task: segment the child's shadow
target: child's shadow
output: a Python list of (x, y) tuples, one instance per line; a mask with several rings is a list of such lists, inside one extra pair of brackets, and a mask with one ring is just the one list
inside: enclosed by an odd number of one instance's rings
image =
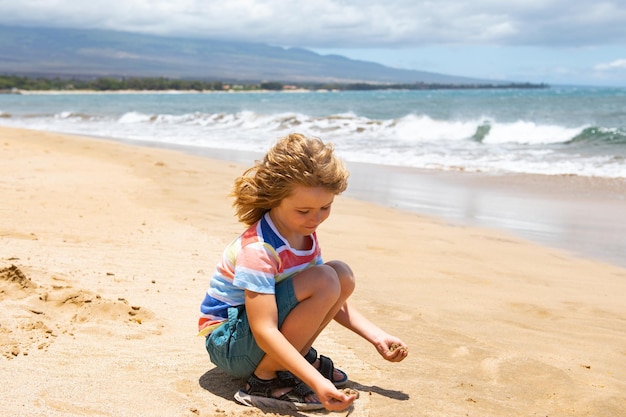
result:
[[(236, 403), (233, 397), (235, 393), (245, 385), (245, 379), (237, 378), (231, 376), (218, 368), (212, 368), (200, 377), (199, 384), (205, 390), (228, 401)], [(369, 386), (353, 381), (348, 385), (359, 391), (361, 395), (368, 393), (375, 393), (390, 398), (402, 401), (409, 400), (409, 395), (401, 391), (390, 390), (375, 386)], [(280, 410), (280, 415), (287, 416), (306, 416), (296, 410), (292, 411)], [(317, 413), (328, 414), (325, 410), (317, 411)], [(270, 412), (275, 410), (267, 409), (262, 411)]]
[(200, 377), (199, 381), (199, 385), (206, 390), (212, 393), (229, 401), (234, 401), (233, 395), (245, 385), (245, 379), (237, 378), (231, 376), (218, 368), (212, 368)]
[(350, 387), (358, 391), (363, 395), (365, 393), (373, 393), (389, 398), (401, 401), (406, 401), (410, 398), (408, 394), (404, 392), (400, 391), (387, 389), (383, 388), (373, 385), (364, 385), (354, 381), (350, 383)]
[[(199, 385), (204, 389), (226, 400), (238, 404), (233, 397), (235, 392), (245, 386), (246, 379), (235, 378), (217, 368), (213, 368), (201, 376), (199, 380)], [(304, 414), (294, 410), (281, 410), (266, 408), (259, 408), (261, 411), (275, 415), (295, 417), (307, 417), (309, 414)], [(326, 415), (325, 409), (320, 412)], [(246, 408), (246, 406), (241, 405), (242, 408)]]
[[(227, 401), (231, 402), (238, 405), (233, 396), (240, 389), (245, 386), (246, 380), (244, 379), (232, 377), (218, 368), (213, 368), (201, 376), (199, 380), (199, 385), (204, 389), (215, 395), (220, 397)], [(266, 408), (259, 408), (261, 411), (275, 415), (294, 417), (306, 417), (310, 414), (304, 414), (295, 410), (282, 410)], [(321, 410), (321, 414), (329, 414), (325, 410)], [(320, 415), (320, 410), (315, 413)], [(241, 405), (242, 409), (247, 406)]]

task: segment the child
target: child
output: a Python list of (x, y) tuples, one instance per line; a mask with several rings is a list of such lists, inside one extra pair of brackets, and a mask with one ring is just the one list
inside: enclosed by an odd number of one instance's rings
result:
[(394, 362), (402, 361), (409, 351), (401, 340), (386, 333), (361, 314), (347, 301), (356, 286), (352, 270), (342, 261), (323, 262), (316, 234), (317, 227), (329, 217), (334, 197), (346, 190), (348, 173), (334, 153), (332, 145), (298, 134), (292, 134), (277, 142), (264, 157), (235, 181), (233, 193), (237, 216), (248, 228), (225, 249), (201, 306), (200, 333), (206, 336), (206, 347), (212, 362), (231, 375), (248, 378), (246, 386), (235, 394), (235, 399), (244, 405), (305, 410), (319, 409), (342, 410), (350, 406), (355, 398), (335, 388), (348, 382), (348, 375), (335, 367), (327, 356), (318, 356), (312, 345), (321, 332), (333, 319), (374, 345), (384, 359)]

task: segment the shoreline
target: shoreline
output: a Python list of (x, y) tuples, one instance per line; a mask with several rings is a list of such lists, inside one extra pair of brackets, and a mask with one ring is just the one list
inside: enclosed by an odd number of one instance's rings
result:
[[(245, 165), (160, 147), (138, 146), (109, 140), (0, 127), (3, 162), (0, 166), (0, 287), (0, 378), (8, 382), (0, 392), (0, 411), (2, 415), (62, 417), (208, 416), (296, 416), (300, 413), (253, 409), (237, 404), (232, 395), (246, 382), (226, 375), (211, 365), (202, 339), (195, 336), (199, 305), (224, 246), (241, 232), (226, 194)], [(345, 259), (358, 276), (353, 304), (392, 334), (399, 335), (409, 346), (410, 356), (399, 364), (382, 361), (375, 348), (334, 322), (315, 343), (317, 351), (327, 355), (350, 376), (350, 387), (361, 393), (353, 408), (340, 415), (363, 416), (431, 417), (467, 415), (501, 417), (528, 415), (613, 417), (626, 414), (626, 354), (624, 350), (626, 269), (561, 252), (487, 228), (452, 225), (430, 217), (345, 196), (336, 198), (332, 214), (318, 232), (325, 259)]]
[[(417, 168), (346, 162), (351, 174), (345, 195), (356, 199), (433, 217), (459, 226), (474, 226), (503, 231), (538, 244), (566, 251), (574, 255), (609, 263), (626, 268), (626, 225), (623, 221), (623, 215), (626, 211), (626, 180), (605, 178), (522, 174), (491, 174), (451, 171), (431, 171)], [(233, 162), (248, 166), (263, 154), (245, 151), (208, 148), (111, 138), (99, 138), (133, 145), (178, 150), (193, 155)]]
[(473, 226), (502, 231), (538, 244), (566, 251), (573, 255), (610, 263), (620, 267), (626, 267), (626, 225), (623, 221), (623, 215), (626, 211), (626, 180), (582, 177), (509, 174), (499, 175), (445, 171), (433, 172), (409, 168), (352, 165), (359, 168), (355, 173), (361, 173), (366, 170), (385, 185), (377, 187), (388, 191), (382, 195), (372, 192), (371, 184), (363, 175), (347, 195), (367, 201), (386, 204), (393, 207), (436, 217), (448, 222), (462, 226)]
[[(507, 232), (516, 237), (590, 259), (609, 263), (621, 267), (626, 267), (626, 228), (622, 213), (626, 212), (626, 179), (605, 178), (563, 175), (514, 174), (508, 173), (497, 174), (457, 171), (439, 171), (408, 167), (391, 166), (357, 162), (347, 162), (351, 176), (345, 196), (436, 218), (453, 225), (482, 227)], [(86, 137), (142, 147), (176, 150), (192, 155), (249, 165), (263, 154), (248, 151), (189, 146), (150, 141), (60, 133), (77, 137)]]

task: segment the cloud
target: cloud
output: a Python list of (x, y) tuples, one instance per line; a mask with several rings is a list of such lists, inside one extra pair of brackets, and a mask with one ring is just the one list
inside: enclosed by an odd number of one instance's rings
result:
[(497, 45), (574, 46), (610, 44), (626, 44), (626, 9), (619, 0), (510, 0), (506, 2), (495, 0), (446, 0), (417, 2), (413, 0), (330, 0), (303, 1), (265, 0), (230, 0), (221, 2), (201, 0), (46, 0), (0, 0), (0, 22), (6, 24), (112, 29), (155, 34), (249, 41), (316, 48), (331, 47), (384, 47), (405, 48), (432, 45)]
[(594, 70), (599, 71), (623, 70), (626, 70), (626, 59), (618, 59), (608, 63), (603, 63), (599, 64), (594, 67)]

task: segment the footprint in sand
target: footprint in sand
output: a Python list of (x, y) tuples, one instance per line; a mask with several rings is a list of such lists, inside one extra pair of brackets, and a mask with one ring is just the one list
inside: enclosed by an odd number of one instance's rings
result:
[(159, 333), (154, 328), (154, 314), (143, 307), (131, 305), (124, 299), (111, 300), (87, 290), (73, 288), (68, 282), (61, 278), (52, 276), (53, 285), (49, 286), (38, 285), (33, 282), (15, 265), (0, 269), (0, 300), (3, 306), (0, 310), (0, 355), (10, 359), (22, 355), (26, 355), (34, 348), (45, 351), (61, 335), (73, 337), (76, 332), (101, 332), (100, 324), (107, 322), (116, 322), (124, 325), (108, 326), (113, 331), (121, 331), (126, 338), (133, 339), (143, 338), (148, 334)]

